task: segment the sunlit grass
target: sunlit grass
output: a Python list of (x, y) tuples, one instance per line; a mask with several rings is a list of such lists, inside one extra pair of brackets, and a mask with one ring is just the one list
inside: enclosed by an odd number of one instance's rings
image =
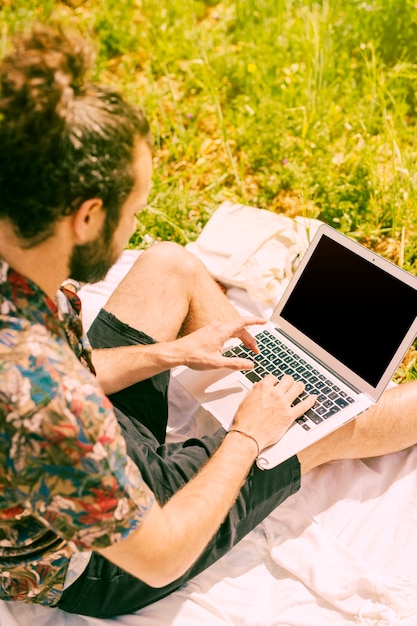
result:
[[(412, 272), (417, 272), (417, 172), (416, 168), (417, 10), (416, 0), (318, 0), (103, 0), (68, 0), (64, 2), (25, 0), (1, 0), (1, 49), (6, 50), (12, 33), (38, 19), (47, 20), (55, 16), (76, 27), (96, 43), (98, 54), (97, 77), (125, 92), (132, 101), (145, 105), (155, 137), (154, 184), (148, 210), (143, 213), (129, 245), (143, 248), (158, 239), (172, 239), (182, 243), (195, 239), (219, 203), (226, 199), (292, 215), (301, 214), (319, 218), (358, 239)], [(415, 361), (410, 359), (404, 376), (415, 377)]]

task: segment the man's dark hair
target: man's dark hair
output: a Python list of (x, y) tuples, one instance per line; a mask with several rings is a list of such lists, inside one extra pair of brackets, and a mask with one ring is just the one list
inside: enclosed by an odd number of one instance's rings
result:
[(90, 81), (88, 77), (93, 59), (91, 49), (82, 38), (68, 34), (58, 25), (37, 25), (27, 34), (16, 38), (14, 50), (1, 61), (0, 69), (0, 219), (8, 219), (26, 248), (44, 241), (51, 235), (58, 220), (76, 211), (83, 201), (92, 198), (101, 198), (110, 222), (117, 225), (121, 206), (133, 187), (134, 180), (132, 166), (135, 143), (140, 136), (151, 144), (149, 124), (143, 111), (130, 105), (117, 93)]

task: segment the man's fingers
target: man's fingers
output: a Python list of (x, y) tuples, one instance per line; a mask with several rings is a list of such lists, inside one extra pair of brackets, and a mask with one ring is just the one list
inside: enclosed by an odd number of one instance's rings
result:
[(271, 384), (275, 384), (277, 387), (277, 392), (284, 394), (289, 394), (289, 397), (293, 400), (300, 395), (305, 388), (304, 384), (300, 381), (295, 381), (292, 376), (284, 374), (279, 380), (274, 376), (270, 375), (266, 376), (264, 380), (268, 378), (270, 383)]
[(295, 405), (295, 408), (299, 409), (301, 413), (301, 414), (306, 412), (308, 410), (313, 407), (316, 402), (317, 396), (314, 394), (310, 394), (305, 398)]
[(255, 337), (252, 335), (244, 328), (241, 332), (237, 333), (237, 335), (244, 345), (251, 350), (254, 354), (258, 354), (259, 353), (259, 349)]
[[(246, 335), (246, 331), (244, 330), (246, 326), (260, 325), (264, 325), (266, 322), (265, 318), (253, 316), (250, 317), (242, 316), (226, 323), (230, 326), (231, 336), (237, 336)], [(254, 339), (252, 336), (252, 340)]]
[(248, 359), (244, 359), (237, 357), (222, 357), (223, 359), (224, 367), (235, 370), (250, 370), (254, 368), (254, 362)]
[(261, 382), (264, 384), (271, 386), (275, 386), (278, 384), (278, 380), (274, 375), (270, 374), (268, 374), (263, 378)]
[[(305, 384), (301, 381), (296, 381), (289, 375), (283, 375), (279, 381), (274, 375), (267, 375), (263, 380), (269, 385), (276, 386), (278, 393), (287, 395), (291, 403), (295, 401), (305, 389)], [(307, 410), (313, 406), (316, 400), (315, 395), (308, 395), (305, 399), (300, 401), (296, 406), (304, 409), (303, 412)]]
[(280, 390), (284, 392), (286, 392), (290, 390), (295, 383), (294, 384), (294, 379), (290, 376), (284, 374), (277, 384)]
[[(257, 383), (265, 386), (276, 387), (277, 394), (278, 393), (287, 395), (291, 405), (297, 399), (304, 390), (305, 386), (303, 382), (294, 380), (292, 376), (284, 374), (280, 379), (269, 373)], [(254, 363), (248, 359), (243, 359), (236, 357), (223, 357), (226, 365), (229, 369), (240, 370), (246, 370), (253, 369)], [(316, 395), (307, 395), (304, 399), (299, 401), (293, 408), (300, 415), (314, 406), (316, 399)]]

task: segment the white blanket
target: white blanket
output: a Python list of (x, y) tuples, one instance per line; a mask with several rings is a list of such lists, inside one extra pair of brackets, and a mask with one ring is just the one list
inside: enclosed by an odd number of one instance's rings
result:
[[(333, 462), (315, 470), (303, 479), (301, 490), (290, 498), (226, 556), (172, 595), (134, 614), (111, 620), (95, 619), (66, 614), (59, 610), (16, 603), (0, 603), (0, 626), (240, 626), (347, 626), (351, 624), (394, 626), (417, 626), (417, 447), (377, 459)], [(171, 411), (170, 438), (177, 438), (200, 433), (215, 426), (212, 418), (198, 409), (182, 390), (174, 385), (170, 392)], [(136, 252), (127, 250), (104, 282), (81, 290), (87, 326), (101, 305), (137, 256)], [(230, 298), (246, 311), (257, 310), (244, 291), (234, 288), (229, 292)]]

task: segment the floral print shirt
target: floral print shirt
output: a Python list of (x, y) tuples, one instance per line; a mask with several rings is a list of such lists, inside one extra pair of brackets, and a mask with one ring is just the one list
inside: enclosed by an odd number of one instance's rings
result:
[(20, 600), (48, 605), (55, 605), (61, 596), (71, 555), (78, 551), (87, 551), (105, 547), (124, 538), (141, 524), (154, 503), (154, 496), (144, 482), (137, 468), (127, 455), (124, 441), (110, 403), (101, 389), (93, 373), (87, 344), (83, 336), (79, 315), (80, 303), (75, 293), (60, 291), (56, 304), (34, 283), (16, 272), (0, 259), (0, 598), (6, 600)]

